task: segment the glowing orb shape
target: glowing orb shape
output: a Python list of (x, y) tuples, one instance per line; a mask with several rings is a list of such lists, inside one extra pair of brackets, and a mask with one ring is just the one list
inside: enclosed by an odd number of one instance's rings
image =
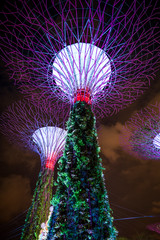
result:
[(92, 95), (94, 95), (102, 90), (106, 86), (111, 74), (111, 67), (109, 59), (104, 51), (98, 47), (92, 44), (86, 43), (75, 43), (66, 47), (59, 51), (54, 60), (53, 65), (53, 76), (58, 87), (60, 87), (63, 92), (72, 96), (76, 93), (78, 89), (88, 89)]
[(155, 148), (160, 149), (160, 133), (158, 134), (157, 134), (153, 141), (153, 143), (155, 147)]
[(48, 127), (43, 127), (38, 129), (33, 133), (32, 138), (33, 142), (36, 143), (37, 147), (38, 147), (37, 151), (40, 151), (47, 161), (50, 159), (55, 158), (55, 154), (56, 156), (63, 150), (65, 143), (66, 131), (62, 129), (57, 127), (53, 127), (47, 126)]

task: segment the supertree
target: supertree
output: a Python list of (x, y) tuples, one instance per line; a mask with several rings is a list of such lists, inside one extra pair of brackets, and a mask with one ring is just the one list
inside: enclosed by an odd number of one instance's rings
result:
[(129, 153), (134, 154), (138, 157), (141, 157), (145, 159), (160, 159), (160, 103), (156, 103), (158, 104), (150, 104), (149, 106), (133, 115), (133, 116), (130, 120), (126, 122), (126, 123), (125, 129), (124, 127), (125, 133), (121, 140), (124, 147)]
[[(48, 239), (101, 239), (116, 239), (116, 232), (113, 226), (107, 194), (104, 183), (95, 127), (95, 120), (92, 110), (96, 113), (100, 111), (102, 115), (110, 115), (135, 100), (145, 89), (157, 70), (159, 36), (156, 24), (158, 24), (158, 12), (155, 5), (151, 0), (148, 5), (144, 0), (140, 3), (134, 0), (129, 5), (124, 1), (74, 1), (69, 0), (65, 1), (43, 1), (39, 3), (35, 1), (29, 2), (18, 1), (17, 5), (9, 3), (10, 8), (3, 23), (3, 35), (1, 39), (3, 58), (8, 64), (12, 73), (12, 77), (22, 86), (22, 91), (29, 94), (38, 91), (48, 94), (48, 98), (56, 96), (73, 104), (68, 125), (68, 131), (64, 154), (60, 161), (57, 192), (52, 202), (55, 207), (50, 220), (50, 228)], [(13, 15), (16, 20), (13, 22)]]
[(39, 239), (39, 236), (41, 228), (41, 224), (46, 222), (49, 213), (49, 209), (51, 204), (50, 202), (53, 196), (54, 170), (55, 164), (62, 154), (65, 142), (66, 132), (64, 129), (65, 127), (65, 121), (68, 115), (68, 110), (59, 112), (56, 113), (56, 108), (58, 108), (60, 104), (55, 104), (55, 109), (48, 107), (46, 111), (39, 103), (39, 106), (35, 107), (28, 101), (19, 101), (9, 106), (7, 110), (3, 113), (0, 119), (1, 120), (0, 124), (1, 130), (8, 138), (12, 142), (17, 144), (25, 148), (28, 148), (36, 152), (40, 155), (41, 163), (41, 167), (32, 200), (32, 203), (27, 213), (22, 233), (21, 239)]

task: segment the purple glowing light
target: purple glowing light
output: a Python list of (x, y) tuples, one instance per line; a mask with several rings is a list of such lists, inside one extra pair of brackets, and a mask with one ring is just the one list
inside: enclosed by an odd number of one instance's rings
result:
[(152, 231), (157, 232), (159, 235), (160, 233), (160, 223), (153, 223), (155, 224), (148, 225), (147, 228), (148, 229)]
[(108, 58), (105, 52), (101, 49), (91, 44), (87, 43), (77, 43), (75, 44), (69, 45), (60, 51), (56, 56), (53, 63), (53, 77), (56, 83), (62, 90), (65, 94), (69, 94), (73, 97), (79, 89), (84, 89), (88, 88), (88, 92), (93, 95), (102, 90), (106, 86), (111, 74), (111, 66)]
[(141, 157), (147, 159), (160, 159), (160, 107), (160, 103), (156, 103), (158, 104), (148, 106), (143, 110), (133, 115), (133, 116), (126, 124), (125, 131), (126, 133), (121, 140), (123, 143), (124, 148), (130, 153), (136, 155), (136, 157)]
[[(55, 163), (62, 154), (62, 151), (64, 147), (66, 133), (65, 128), (65, 124), (68, 119), (70, 110), (69, 108), (62, 107), (62, 103), (56, 102), (50, 106), (47, 102), (39, 103), (36, 107), (28, 101), (19, 101), (9, 106), (7, 110), (1, 115), (0, 122), (0, 129), (2, 133), (4, 133), (11, 142), (23, 147), (23, 148), (27, 148), (38, 153), (41, 159), (41, 166), (44, 167), (48, 164), (53, 170)], [(61, 108), (61, 111), (58, 109)]]
[[(84, 91), (89, 91), (93, 110), (95, 114), (111, 115), (132, 102), (140, 96), (153, 78), (158, 67), (159, 37), (159, 30), (155, 23), (158, 18), (158, 11), (155, 3), (151, 1), (148, 5), (145, 0), (140, 1), (132, 0), (128, 6), (127, 1), (105, 1), (93, 0), (85, 1), (78, 0), (54, 1), (43, 1), (32, 0), (32, 7), (25, 1), (14, 6), (11, 2), (7, 2), (7, 11), (4, 15), (5, 19), (3, 26), (1, 39), (2, 57), (10, 71), (12, 77), (20, 87), (22, 92), (28, 95), (32, 95), (36, 92), (41, 92), (46, 93), (47, 97), (52, 99), (53, 96), (57, 96), (65, 102), (73, 103), (73, 97), (78, 87)], [(97, 60), (98, 65), (94, 62), (96, 58), (90, 59), (90, 53), (85, 55), (78, 50), (78, 46), (87, 50), (94, 46), (99, 56), (102, 54), (102, 59)], [(76, 56), (72, 54), (75, 48)], [(103, 73), (98, 73), (101, 68)], [(91, 71), (94, 65), (94, 72)]]

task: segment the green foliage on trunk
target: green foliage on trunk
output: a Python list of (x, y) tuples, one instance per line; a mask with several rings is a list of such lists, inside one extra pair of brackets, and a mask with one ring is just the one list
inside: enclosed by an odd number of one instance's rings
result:
[(51, 224), (52, 226), (48, 239), (68, 240), (72, 239), (77, 240), (112, 240), (116, 239), (116, 231), (113, 225), (113, 219), (111, 215), (111, 211), (108, 200), (107, 192), (105, 188), (104, 180), (102, 170), (103, 170), (99, 153), (100, 149), (97, 143), (97, 135), (95, 127), (95, 119), (91, 109), (91, 106), (84, 102), (76, 102), (73, 107), (67, 125), (68, 131), (64, 153), (59, 162), (59, 169), (57, 181), (58, 185), (56, 194), (53, 198), (52, 203), (54, 207), (58, 206), (58, 211), (52, 213), (56, 215), (56, 219), (55, 224)]
[(30, 207), (26, 216), (25, 223), (22, 231), (21, 240), (38, 240), (41, 228), (42, 223), (47, 221), (49, 212), (50, 204), (51, 198), (52, 200), (53, 176), (53, 170), (46, 169), (42, 169), (39, 174), (38, 180), (36, 184), (36, 186), (33, 197), (31, 206)]

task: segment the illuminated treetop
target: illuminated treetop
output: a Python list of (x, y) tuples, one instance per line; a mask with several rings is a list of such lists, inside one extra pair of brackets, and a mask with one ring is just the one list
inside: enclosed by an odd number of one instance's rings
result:
[(159, 14), (155, 3), (151, 0), (149, 4), (144, 0), (140, 2), (133, 0), (131, 2), (115, 0), (99, 1), (84, 0), (48, 1), (34, 1), (16, 1), (16, 5), (11, 2), (7, 3), (7, 9), (4, 15), (3, 28), (3, 33), (1, 39), (2, 54), (3, 58), (11, 72), (10, 76), (20, 84), (22, 92), (32, 95), (39, 89), (46, 93), (49, 98), (55, 94), (64, 100), (72, 103), (77, 100), (82, 99), (93, 105), (93, 110), (101, 109), (101, 115), (110, 115), (119, 109), (134, 101), (145, 89), (152, 78), (153, 78), (158, 66), (159, 34), (158, 26)]
[[(46, 101), (41, 102), (37, 102), (37, 106), (33, 105), (28, 101), (20, 101), (13, 104), (2, 114), (0, 123), (1, 131), (8, 137), (11, 142), (16, 143), (24, 147), (29, 148), (36, 152), (40, 155), (41, 163), (41, 167), (36, 185), (33, 196), (32, 202), (30, 207), (27, 213), (24, 226), (23, 226), (21, 238), (23, 240), (37, 240), (40, 233), (42, 223), (47, 221), (49, 212), (50, 202), (53, 196), (54, 168), (56, 163), (58, 159), (62, 154), (64, 148), (66, 135), (65, 127), (65, 123), (68, 118), (69, 109), (62, 108), (61, 104), (58, 101), (51, 105)], [(61, 110), (60, 112), (59, 107)]]
[(126, 124), (126, 136), (124, 136), (124, 141), (126, 149), (130, 152), (131, 151), (136, 153), (136, 155), (146, 158), (150, 159), (160, 159), (160, 103), (156, 103), (158, 104), (152, 105), (152, 104), (141, 111), (135, 114)]
[(29, 148), (37, 152), (41, 156), (42, 166), (44, 165), (48, 168), (54, 168), (56, 161), (61, 154), (64, 147), (66, 134), (65, 127), (65, 122), (68, 117), (69, 109), (65, 111), (65, 109), (58, 111), (58, 107), (60, 107), (60, 104), (56, 104), (50, 109), (49, 105), (47, 110), (40, 105), (36, 107), (32, 105), (29, 101), (19, 101), (9, 106), (7, 110), (2, 114), (1, 119), (1, 131), (8, 137), (11, 142), (15, 142), (24, 147)]

